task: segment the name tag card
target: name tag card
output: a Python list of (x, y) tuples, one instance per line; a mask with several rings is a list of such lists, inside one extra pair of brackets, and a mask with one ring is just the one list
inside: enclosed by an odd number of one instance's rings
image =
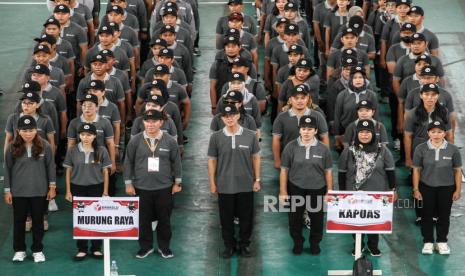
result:
[(159, 172), (159, 157), (149, 157), (148, 160), (148, 172)]

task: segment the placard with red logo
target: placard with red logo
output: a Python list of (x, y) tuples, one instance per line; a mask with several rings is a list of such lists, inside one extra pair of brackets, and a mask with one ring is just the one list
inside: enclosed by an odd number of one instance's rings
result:
[(139, 233), (139, 197), (73, 197), (73, 233), (74, 239), (105, 239), (103, 238), (130, 240), (137, 240)]
[(332, 191), (328, 193), (327, 212), (327, 222), (326, 227), (328, 233), (366, 233), (373, 234), (377, 233), (388, 234), (392, 233), (394, 196), (394, 192), (346, 191)]

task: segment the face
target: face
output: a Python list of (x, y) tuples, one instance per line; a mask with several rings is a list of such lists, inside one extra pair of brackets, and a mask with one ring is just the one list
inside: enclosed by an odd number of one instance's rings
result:
[(245, 76), (249, 75), (248, 74), (249, 68), (246, 66), (233, 66), (231, 70), (232, 73), (241, 73)]
[(298, 61), (299, 60), (304, 56), (302, 55), (294, 52), (290, 52), (288, 55), (288, 57), (290, 64), (295, 65)]
[(125, 1), (116, 0), (112, 1), (111, 5), (113, 6), (117, 5), (115, 6), (119, 6), (123, 8), (124, 10), (127, 6), (127, 5), (126, 1)]
[(237, 13), (241, 13), (243, 9), (243, 5), (234, 3), (233, 3), (229, 5), (228, 5), (230, 12), (231, 13), (235, 12)]
[(379, 0), (378, 2), (378, 6), (382, 8), (385, 8), (386, 4), (386, 1), (384, 0)]
[(396, 3), (394, 2), (388, 2), (390, 3), (386, 3), (386, 12), (390, 14), (394, 14), (396, 11)]
[(438, 128), (434, 128), (430, 130), (429, 129), (428, 134), (429, 138), (434, 142), (439, 142), (443, 141), (446, 135), (446, 132), (443, 130)]
[(276, 26), (276, 30), (279, 35), (282, 35), (284, 33), (285, 25), (286, 24), (280, 24)]
[(108, 16), (109, 23), (110, 22), (112, 22), (117, 24), (121, 24), (123, 20), (123, 15), (119, 14), (115, 12), (111, 12), (107, 14)]
[(373, 136), (371, 132), (367, 130), (362, 130), (358, 132), (358, 138), (361, 143), (366, 144), (371, 142)]
[(60, 28), (58, 26), (51, 24), (50, 24), (45, 27), (45, 33), (52, 36), (57, 37), (60, 35)]
[(404, 17), (406, 16), (408, 11), (410, 10), (410, 6), (409, 5), (401, 4), (396, 7), (396, 12), (400, 17)]
[(62, 25), (68, 23), (68, 20), (69, 22), (71, 16), (70, 13), (64, 13), (58, 12), (60, 13), (54, 13), (54, 18)]
[(348, 80), (350, 78), (350, 74), (351, 68), (350, 66), (345, 66), (347, 67), (343, 67), (341, 71), (341, 75), (344, 79)]
[(424, 66), (428, 64), (424, 61), (420, 61), (416, 63), (415, 66), (415, 71), (417, 75), (419, 75)]
[(222, 116), (221, 118), (226, 127), (230, 127), (235, 126), (237, 124), (240, 117), (240, 114), (230, 114), (228, 115)]
[(18, 130), (18, 133), (25, 142), (32, 142), (32, 141), (35, 137), (37, 133), (37, 129), (26, 129), (24, 130)]
[(33, 55), (34, 60), (39, 64), (41, 64), (48, 65), (50, 58), (50, 54), (43, 52), (38, 52)]
[(87, 132), (82, 132), (79, 134), (80, 140), (81, 142), (86, 145), (91, 145), (94, 140), (96, 137), (97, 136)]
[(101, 76), (105, 74), (106, 72), (106, 63), (103, 63), (99, 61), (96, 61), (91, 63), (91, 68), (92, 72), (96, 74), (97, 76)]
[(162, 20), (165, 25), (168, 25), (175, 26), (177, 22), (177, 17), (171, 14), (166, 14), (168, 15), (163, 16)]
[(427, 91), (420, 94), (420, 96), (423, 101), (425, 105), (430, 107), (435, 106), (438, 100), (439, 96), (439, 94), (431, 91), (432, 92)]
[(154, 79), (160, 79), (164, 81), (166, 83), (168, 83), (170, 79), (170, 74), (155, 74), (154, 77)]
[(147, 102), (145, 106), (145, 109), (148, 110), (156, 110), (161, 111), (162, 109), (163, 108), (159, 105), (155, 103), (151, 102)]
[(170, 46), (174, 44), (176, 37), (174, 33), (170, 32), (165, 32), (159, 36), (163, 39), (166, 40), (167, 44)]
[(243, 23), (242, 21), (238, 20), (229, 20), (228, 23), (228, 27), (234, 29), (238, 30), (242, 29)]
[(162, 126), (164, 121), (162, 120), (145, 120), (143, 121), (145, 129), (145, 130), (150, 133), (156, 132), (160, 130), (161, 126)]
[(352, 85), (357, 88), (363, 87), (365, 80), (364, 76), (360, 73), (355, 73), (352, 79)]
[(48, 85), (47, 84), (49, 80), (49, 76), (48, 76), (45, 74), (34, 73), (31, 75), (31, 79), (34, 81), (38, 82), (42, 87), (46, 85)]
[(105, 94), (105, 90), (101, 91), (103, 90), (91, 89), (87, 92), (90, 94), (96, 95), (97, 96), (99, 100), (103, 99), (103, 98)]
[(239, 55), (240, 50), (240, 46), (236, 44), (233, 43), (229, 43), (224, 46), (225, 52), (225, 54), (229, 57), (235, 57)]
[(296, 68), (295, 71), (295, 76), (299, 81), (303, 81), (307, 79), (308, 78), (310, 74), (310, 70), (306, 68)]
[(236, 90), (240, 91), (244, 88), (245, 84), (244, 82), (236, 80), (235, 80), (231, 82), (230, 81), (230, 85), (232, 90)]
[(347, 0), (337, 0), (337, 6), (340, 8), (346, 8), (349, 3), (349, 1)]
[(420, 15), (415, 13), (410, 13), (412, 14), (408, 15), (408, 21), (413, 24), (417, 26), (419, 26), (423, 24), (424, 17)]
[(289, 44), (296, 44), (300, 38), (300, 34), (285, 34), (284, 36), (284, 40)]
[(358, 117), (359, 119), (366, 120), (372, 119), (374, 115), (375, 111), (371, 109), (365, 108), (359, 108), (357, 111)]
[(315, 128), (303, 127), (299, 129), (300, 134), (303, 140), (308, 141), (313, 139), (317, 131)]
[(24, 114), (29, 115), (34, 114), (36, 111), (38, 107), (38, 103), (31, 101), (27, 99), (23, 100), (22, 99), (21, 106)]
[(113, 67), (116, 62), (116, 59), (112, 57), (107, 56), (107, 64), (106, 62), (107, 71), (111, 71)]
[(154, 45), (151, 49), (154, 57), (157, 57), (158, 60), (159, 51), (164, 48), (163, 46), (159, 45)]
[(98, 34), (100, 43), (104, 46), (108, 46), (112, 44), (114, 40), (114, 39), (113, 35), (104, 33)]
[(436, 84), (439, 80), (440, 79), (436, 76), (432, 76), (426, 75), (428, 76), (420, 76), (420, 81), (421, 85)]
[(162, 92), (158, 89), (154, 88), (152, 90), (151, 88), (150, 94), (153, 95), (162, 96)]
[(81, 107), (83, 115), (88, 117), (92, 116), (97, 113), (98, 108), (96, 104), (92, 102), (88, 101), (86, 101), (84, 102), (83, 103)]
[(345, 48), (354, 48), (356, 45), (358, 41), (358, 37), (352, 34), (347, 34), (342, 37), (341, 36), (341, 41)]
[(426, 51), (426, 47), (427, 45), (425, 41), (422, 41), (416, 40), (411, 43), (411, 50), (413, 54), (418, 55), (422, 54)]
[(159, 55), (158, 60), (159, 63), (167, 65), (169, 67), (171, 67), (173, 63), (173, 58), (168, 57), (164, 56), (160, 56)]
[(275, 3), (276, 7), (280, 12), (284, 11), (284, 7), (286, 3), (287, 4), (288, 1), (286, 0), (277, 0)]
[(298, 110), (302, 110), (306, 108), (308, 104), (309, 100), (309, 95), (298, 94), (289, 98), (291, 103), (292, 107)]
[(284, 12), (284, 17), (290, 20), (294, 20), (296, 18), (297, 14), (297, 12), (292, 10), (287, 10), (285, 11)]

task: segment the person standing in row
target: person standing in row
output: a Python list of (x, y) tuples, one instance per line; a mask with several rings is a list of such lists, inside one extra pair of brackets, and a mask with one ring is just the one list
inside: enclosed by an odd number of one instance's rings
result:
[[(289, 212), (289, 228), (290, 234), (294, 242), (293, 253), (298, 256), (302, 253), (304, 240), (302, 236), (302, 217), (306, 206), (310, 206), (310, 210), (306, 209), (311, 220), (311, 227), (309, 240), (310, 244), (310, 250), (312, 255), (318, 255), (321, 251), (319, 244), (323, 236), (323, 221), (324, 217), (323, 208), (323, 200), (324, 196), (328, 190), (332, 190), (333, 185), (332, 168), (332, 160), (330, 151), (328, 147), (316, 138), (317, 130), (317, 119), (311, 116), (305, 115), (300, 118), (299, 127), (300, 137), (287, 144), (282, 153), (281, 160), (280, 187), (280, 196), (281, 200), (286, 200), (290, 197), (305, 197), (305, 201), (309, 200), (310, 202), (300, 206), (291, 206), (291, 212)], [(292, 200), (289, 202), (298, 202)]]
[(37, 263), (46, 261), (45, 255), (43, 253), (44, 220), (43, 220), (47, 206), (47, 200), (53, 199), (56, 195), (56, 171), (52, 146), (39, 136), (35, 118), (29, 115), (25, 115), (19, 118), (17, 125), (17, 134), (12, 142), (7, 148), (5, 152), (4, 198), (6, 203), (13, 206), (13, 226), (14, 230), (13, 235), (13, 248), (15, 252), (12, 262), (22, 262), (27, 257), (25, 239), (25, 225), (28, 212), (32, 218), (33, 243), (31, 248), (34, 261)]
[(137, 253), (136, 258), (145, 258), (154, 251), (153, 247), (152, 220), (156, 216), (158, 220), (157, 233), (158, 251), (163, 258), (171, 258), (175, 256), (169, 248), (172, 235), (170, 219), (173, 207), (173, 195), (182, 190), (182, 170), (180, 150), (175, 139), (172, 136), (160, 130), (166, 119), (162, 112), (157, 110), (147, 110), (144, 115), (144, 125), (145, 131), (136, 135), (129, 141), (126, 151), (126, 157), (124, 163), (124, 177), (126, 188), (126, 193), (132, 196), (139, 195), (140, 205), (140, 216), (139, 223), (140, 227), (139, 240), (140, 249)]
[[(414, 198), (423, 202), (421, 226), (421, 231), (424, 243), (422, 251), (423, 254), (433, 254), (433, 250), (437, 250), (442, 255), (446, 255), (450, 254), (450, 249), (447, 243), (447, 237), (449, 232), (451, 209), (453, 201), (459, 200), (461, 196), (462, 168), (461, 156), (458, 147), (446, 141), (447, 126), (442, 121), (436, 120), (428, 124), (428, 132), (429, 140), (417, 146), (414, 153), (413, 162), (413, 194)], [(436, 224), (436, 244), (434, 244), (434, 232), (433, 217), (438, 216)]]
[[(68, 149), (63, 165), (66, 169), (66, 193), (65, 197), (67, 201), (72, 202), (73, 196), (84, 197), (95, 197), (108, 196), (109, 176), (109, 169), (111, 169), (112, 163), (106, 148), (97, 144), (97, 129), (95, 125), (91, 123), (82, 123), (78, 130), (80, 139), (80, 143)], [(88, 241), (80, 239), (77, 242), (78, 252), (73, 259), (76, 261), (83, 261), (87, 255), (88, 249)], [(104, 258), (101, 249), (102, 240), (91, 240), (91, 247), (92, 257), (99, 259)]]
[(254, 207), (254, 192), (260, 191), (260, 148), (258, 140), (254, 132), (239, 125), (240, 113), (234, 104), (226, 104), (220, 110), (225, 127), (211, 135), (208, 150), (208, 173), (210, 181), (210, 190), (212, 194), (218, 194), (218, 200), (220, 220), (225, 248), (222, 254), (223, 258), (230, 258), (236, 250), (236, 243), (234, 227), (234, 217), (237, 216), (240, 222), (239, 240), (240, 254), (244, 257), (251, 257), (252, 254), (249, 248), (253, 225)]

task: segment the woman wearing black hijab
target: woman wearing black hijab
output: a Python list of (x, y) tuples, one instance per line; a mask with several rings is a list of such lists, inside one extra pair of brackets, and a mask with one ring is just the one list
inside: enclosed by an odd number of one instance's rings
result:
[[(357, 190), (370, 191), (396, 191), (395, 170), (395, 163), (391, 153), (388, 148), (379, 143), (376, 137), (375, 124), (370, 120), (361, 120), (357, 123), (355, 140), (352, 145), (344, 149), (340, 157), (339, 164), (338, 181), (340, 190), (357, 191)], [(381, 252), (378, 247), (379, 234), (368, 234), (368, 250), (372, 256), (381, 256)], [(364, 248), (363, 242), (364, 238), (362, 235), (362, 252)], [(355, 250), (351, 253), (355, 256)]]

